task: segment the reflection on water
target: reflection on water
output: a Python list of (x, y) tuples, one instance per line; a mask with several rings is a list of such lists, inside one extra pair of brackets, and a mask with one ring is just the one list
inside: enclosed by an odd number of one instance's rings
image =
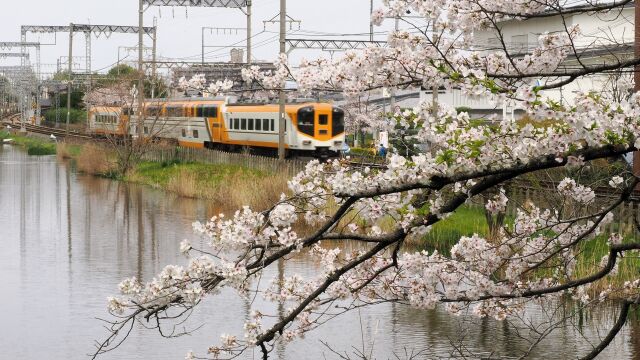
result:
[[(176, 198), (155, 190), (114, 181), (78, 175), (51, 157), (29, 157), (14, 148), (4, 146), (0, 151), (0, 284), (0, 307), (5, 315), (0, 330), (0, 359), (82, 359), (93, 350), (93, 342), (106, 334), (96, 316), (106, 316), (106, 297), (115, 293), (119, 280), (134, 275), (146, 281), (168, 263), (184, 263), (177, 250), (181, 239), (190, 238), (195, 246), (200, 241), (191, 234), (191, 221), (206, 219), (218, 210), (204, 201)], [(376, 359), (407, 358), (407, 354), (423, 352), (416, 358), (448, 357), (480, 353), (486, 356), (518, 356), (530, 349), (532, 335), (507, 322), (451, 316), (440, 310), (422, 311), (399, 305), (384, 304), (350, 313), (325, 325), (302, 341), (277, 346), (274, 358), (291, 359), (339, 358), (319, 342), (328, 341), (335, 351), (372, 353)], [(252, 304), (229, 291), (223, 291), (221, 295), (205, 301), (184, 326), (188, 329), (200, 328), (190, 336), (166, 340), (156, 332), (135, 328), (129, 340), (120, 348), (101, 357), (105, 359), (182, 359), (187, 350), (203, 351), (210, 344), (216, 344), (221, 333), (242, 333), (243, 321), (249, 317)], [(534, 358), (574, 358), (587, 352), (599, 333), (603, 336), (616, 318), (615, 307), (601, 313), (584, 316), (580, 333), (569, 321), (530, 352)], [(640, 323), (633, 320), (602, 358), (640, 358)], [(320, 267), (303, 255), (269, 270), (267, 278), (295, 272), (311, 275)], [(531, 305), (525, 316), (543, 330), (545, 306)], [(252, 305), (282, 315), (285, 310), (283, 305), (263, 304), (259, 298)], [(258, 353), (250, 353), (243, 358), (260, 358)], [(465, 347), (457, 346), (462, 339)]]

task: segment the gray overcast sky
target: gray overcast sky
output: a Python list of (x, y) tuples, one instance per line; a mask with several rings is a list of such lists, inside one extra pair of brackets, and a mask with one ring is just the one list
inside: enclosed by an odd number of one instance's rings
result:
[[(37, 0), (5, 1), (0, 16), (0, 41), (20, 41), (20, 25), (67, 25), (72, 22), (80, 23), (126, 25), (137, 25), (137, 0), (62, 0), (53, 2), (49, 0)], [(219, 8), (150, 7), (145, 13), (145, 26), (152, 25), (154, 17), (158, 20), (158, 56), (165, 58), (180, 58), (199, 62), (201, 50), (201, 26), (245, 27), (246, 19), (240, 10)], [(288, 37), (308, 37), (309, 32), (346, 33), (353, 34), (369, 32), (369, 0), (288, 0), (287, 7), (289, 15), (302, 21), (302, 33), (291, 32)], [(263, 21), (277, 15), (279, 11), (279, 0), (253, 0), (254, 59), (272, 60), (278, 52), (278, 24), (270, 24), (264, 33), (257, 34), (263, 31)], [(118, 46), (136, 46), (137, 35), (113, 34), (108, 40), (103, 36), (92, 39), (93, 71), (99, 71), (112, 66), (117, 60)], [(28, 34), (28, 41), (57, 42), (52, 46), (43, 46), (41, 63), (45, 64), (41, 72), (53, 72), (58, 57), (67, 55), (68, 33), (59, 33), (56, 38), (49, 34)], [(245, 34), (229, 36), (205, 35), (207, 45), (227, 45), (244, 40)], [(210, 49), (206, 59), (213, 61), (228, 61), (229, 49)], [(76, 34), (74, 44), (74, 56), (85, 56), (84, 34)], [(302, 57), (310, 58), (320, 56), (317, 52), (300, 50), (293, 53), (293, 62), (298, 61)], [(0, 59), (1, 65), (12, 65), (20, 61), (16, 59)], [(344, 37), (368, 39), (368, 36), (349, 35)], [(133, 60), (138, 56), (130, 52), (128, 60)], [(382, 0), (374, 0), (374, 7), (379, 7)], [(151, 41), (146, 37), (146, 45), (151, 45)], [(373, 31), (382, 31), (379, 27)], [(385, 36), (378, 36), (381, 41)]]

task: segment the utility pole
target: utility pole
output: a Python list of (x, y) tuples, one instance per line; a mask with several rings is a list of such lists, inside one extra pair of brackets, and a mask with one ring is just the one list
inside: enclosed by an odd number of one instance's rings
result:
[[(283, 161), (285, 157), (285, 149), (284, 144), (285, 138), (284, 134), (285, 122), (285, 94), (284, 90), (285, 84), (284, 81), (279, 91), (279, 125), (278, 134), (279, 132), (278, 141), (278, 158)], [(286, 0), (280, 0), (280, 35), (279, 33), (280, 41), (280, 55), (286, 53)]]
[(252, 61), (251, 60), (252, 55), (251, 50), (252, 25), (252, 5), (251, 0), (247, 1), (247, 8), (246, 12), (247, 24), (247, 65), (250, 65)]
[[(634, 51), (636, 59), (640, 56), (640, 7), (636, 1), (635, 8), (635, 18)], [(633, 152), (633, 172), (635, 176), (640, 176), (640, 151)], [(640, 91), (640, 65), (636, 65), (634, 68), (634, 91), (636, 92)], [(635, 190), (640, 192), (640, 184)]]
[[(395, 96), (395, 89), (392, 87), (390, 90), (390, 96), (391, 94), (390, 103), (390, 111), (393, 115), (395, 112), (396, 101)], [(399, 17), (396, 16), (395, 19), (395, 26), (394, 26), (396, 33), (399, 29)]]
[(155, 18), (154, 17), (154, 22), (152, 42), (152, 81), (151, 98), (153, 99), (155, 98), (156, 76), (157, 67), (156, 63), (157, 43), (157, 23)]
[(139, 21), (138, 44), (138, 87), (137, 91), (138, 101), (137, 117), (138, 115), (137, 128), (138, 140), (142, 140), (143, 134), (143, 115), (144, 93), (144, 81), (143, 58), (143, 34), (144, 36), (143, 21), (144, 9), (143, 0), (139, 0)]
[(74, 27), (73, 23), (70, 24), (69, 39), (69, 47), (68, 72), (67, 95), (67, 103), (66, 126), (66, 132), (68, 135), (69, 129), (71, 106), (72, 79), (73, 50), (72, 52), (73, 46), (73, 33)]
[(373, 8), (373, 0), (370, 0), (370, 41), (373, 41), (373, 28), (374, 28), (372, 20)]

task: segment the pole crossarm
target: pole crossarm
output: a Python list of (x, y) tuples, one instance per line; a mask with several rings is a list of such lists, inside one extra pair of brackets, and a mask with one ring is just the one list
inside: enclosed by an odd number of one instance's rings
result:
[(16, 48), (17, 47), (33, 47), (39, 49), (40, 47), (40, 43), (38, 42), (0, 42), (0, 50)]
[(0, 53), (0, 58), (29, 58), (29, 54), (27, 53), (12, 53), (2, 52), (4, 53)]
[[(139, 32), (139, 26), (109, 25), (76, 24), (73, 24), (73, 32), (91, 32), (96, 35), (105, 34), (109, 35), (113, 33), (134, 34)], [(34, 33), (47, 33), (68, 32), (71, 30), (71, 26), (58, 26), (36, 25), (23, 25), (20, 32), (24, 35), (29, 32)], [(143, 27), (143, 30), (146, 35), (153, 36), (156, 30), (155, 26), (151, 27)]]
[(286, 42), (290, 50), (297, 49), (310, 49), (333, 50), (339, 50), (362, 49), (369, 47), (386, 47), (387, 43), (383, 41), (357, 40), (345, 40), (323, 39), (305, 39), (287, 38)]
[[(200, 67), (209, 69), (214, 68), (224, 69), (233, 68), (243, 68), (248, 65), (245, 63), (213, 62), (207, 63), (197, 62), (175, 61), (146, 61), (145, 64), (146, 67), (150, 67), (154, 65), (159, 68), (174, 69), (192, 68), (196, 69)], [(266, 66), (273, 67), (273, 63), (254, 63), (254, 65), (268, 67)]]
[(251, 4), (251, 0), (143, 0), (145, 5), (154, 6), (174, 6), (197, 7), (216, 7), (237, 8), (241, 8), (246, 7)]

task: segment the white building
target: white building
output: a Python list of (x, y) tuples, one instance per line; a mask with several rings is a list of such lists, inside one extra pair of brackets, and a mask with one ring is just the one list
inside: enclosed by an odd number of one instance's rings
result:
[[(583, 65), (600, 65), (633, 58), (634, 30), (634, 3), (630, 3), (623, 8), (604, 13), (581, 13), (565, 15), (564, 18), (558, 15), (531, 19), (526, 21), (510, 20), (498, 23), (509, 54), (529, 53), (537, 47), (540, 36), (546, 33), (563, 32), (575, 24), (579, 25), (582, 35), (575, 45), (579, 56), (571, 55), (561, 66), (572, 70)], [(561, 103), (571, 103), (578, 92), (608, 90), (617, 85), (610, 74), (595, 74), (580, 78), (560, 88), (545, 91), (545, 95)], [(455, 107), (468, 107), (475, 114), (493, 113), (511, 116), (518, 113), (518, 109), (507, 107), (498, 107), (484, 100), (479, 101), (470, 99), (455, 90), (447, 93), (441, 92), (437, 99)], [(484, 51), (500, 51), (502, 45), (493, 31), (475, 33), (475, 50)], [(539, 85), (556, 81), (560, 78), (548, 79), (534, 79)], [(423, 91), (423, 97), (432, 98), (431, 90)]]

